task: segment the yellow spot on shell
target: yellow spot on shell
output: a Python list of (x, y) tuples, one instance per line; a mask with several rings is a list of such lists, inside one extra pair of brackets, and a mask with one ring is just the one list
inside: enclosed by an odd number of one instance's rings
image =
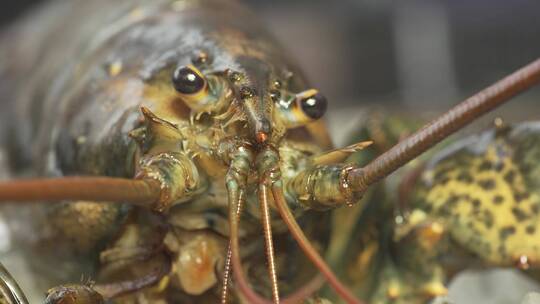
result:
[(301, 201), (308, 201), (310, 199), (310, 195), (308, 194), (304, 194), (306, 195), (303, 195), (297, 198)]
[(505, 124), (503, 119), (500, 117), (498, 117), (494, 119), (494, 122), (493, 122), (496, 128), (500, 128), (504, 127)]
[(441, 238), (444, 232), (444, 228), (440, 223), (436, 222), (435, 223), (431, 223), (427, 228), (423, 230), (422, 236), (424, 240), (426, 240), (428, 243), (433, 244), (437, 243)]
[(351, 275), (356, 277), (360, 281), (364, 280), (369, 274), (370, 264), (372, 264), (375, 256), (379, 248), (378, 243), (372, 242), (367, 245), (361, 252), (357, 257), (356, 260), (355, 266), (351, 268)]
[(432, 223), (424, 223), (414, 228), (413, 233), (417, 234), (418, 241), (419, 246), (427, 250), (431, 250), (441, 239), (445, 231), (443, 225), (437, 221)]
[(114, 77), (118, 75), (122, 72), (123, 66), (122, 62), (118, 61), (114, 62), (109, 66), (109, 75), (112, 77)]
[(85, 144), (87, 140), (86, 136), (78, 136), (76, 139), (76, 143), (80, 145), (81, 145)]
[(416, 209), (410, 214), (409, 221), (409, 225), (413, 226), (417, 225), (422, 222), (426, 220), (427, 216), (425, 212), (421, 210)]
[(442, 283), (438, 282), (431, 282), (427, 284), (426, 284), (424, 288), (425, 293), (430, 297), (434, 297), (447, 295), (448, 294), (448, 290)]
[(168, 286), (170, 281), (170, 277), (168, 276), (164, 276), (156, 286), (154, 289), (158, 293), (164, 292), (165, 290)]
[(180, 0), (178, 1), (174, 1), (171, 5), (172, 10), (179, 12), (185, 10), (188, 6), (188, 2), (185, 0)]
[(387, 297), (392, 300), (393, 300), (397, 299), (400, 295), (400, 290), (399, 285), (395, 282), (391, 282), (390, 285), (387, 290)]
[(430, 229), (432, 233), (440, 235), (441, 234), (444, 232), (444, 227), (439, 223), (432, 223), (430, 227)]
[(138, 7), (136, 8), (134, 8), (129, 14), (130, 17), (136, 20), (139, 19), (144, 16), (144, 10)]

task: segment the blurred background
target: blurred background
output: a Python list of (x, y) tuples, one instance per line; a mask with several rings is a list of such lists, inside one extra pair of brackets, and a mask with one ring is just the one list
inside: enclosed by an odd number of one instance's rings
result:
[[(400, 104), (409, 108), (438, 109), (450, 105), (532, 60), (540, 55), (540, 0), (418, 0), (401, 1), (379, 0), (342, 0), (338, 1), (322, 0), (243, 0), (257, 12), (270, 29), (301, 64), (314, 86), (320, 89), (332, 103), (333, 108), (342, 108), (354, 104)], [(44, 0), (2, 0), (0, 14), (0, 25), (8, 24), (25, 11)], [(536, 90), (536, 96), (540, 96), (540, 90)]]
[(420, 0), (398, 1), (381, 0), (301, 1), (268, 1), (249, 1), (276, 34), (299, 60), (315, 85), (328, 95), (333, 102), (342, 104), (363, 102), (368, 103), (401, 103), (410, 107), (421, 107), (435, 108), (453, 103), (534, 59), (540, 55), (540, 0)]

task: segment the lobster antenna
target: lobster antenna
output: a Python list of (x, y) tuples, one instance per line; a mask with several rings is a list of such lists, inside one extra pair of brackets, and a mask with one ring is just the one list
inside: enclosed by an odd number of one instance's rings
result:
[(62, 200), (86, 200), (116, 202), (128, 202), (139, 205), (148, 206), (159, 200), (161, 190), (159, 184), (151, 180), (137, 180), (120, 178), (100, 177), (65, 177), (64, 178), (36, 179), (0, 182), (0, 203), (7, 202), (57, 201)]
[[(243, 202), (243, 194), (235, 187), (228, 187), (229, 207), (230, 242), (231, 257), (231, 261), (234, 277), (240, 291), (246, 298), (249, 303), (256, 304), (271, 304), (273, 303), (257, 293), (250, 287), (247, 279), (244, 273), (240, 257), (238, 229), (239, 212), (242, 208)], [(319, 274), (318, 274), (306, 284), (290, 295), (280, 301), (281, 304), (291, 304), (300, 303), (316, 291), (321, 288), (324, 282), (324, 278)]]
[(346, 183), (356, 192), (360, 194), (364, 193), (371, 184), (375, 183), (407, 163), (460, 129), (464, 127), (482, 115), (492, 110), (518, 94), (536, 85), (540, 80), (540, 58), (531, 63), (462, 102), (441, 116), (397, 144), (364, 167), (349, 170)]
[[(223, 279), (223, 283), (221, 297), (221, 304), (227, 304), (228, 292), (231, 269), (232, 249), (232, 237), (231, 235), (229, 242), (225, 264), (224, 268)], [(229, 197), (229, 208), (234, 209), (236, 214), (235, 215), (237, 222), (242, 211), (243, 203), (242, 198), (242, 194), (239, 194), (239, 197), (236, 199), (234, 195)], [(230, 190), (229, 191), (229, 195), (231, 195)], [(236, 203), (233, 201), (236, 200)]]
[(259, 198), (261, 213), (261, 220), (262, 222), (265, 240), (267, 260), (272, 288), (272, 294), (274, 303), (279, 304), (279, 291), (277, 279), (277, 271), (275, 262), (274, 245), (273, 246), (272, 232), (269, 207), (268, 200), (268, 191), (267, 187), (263, 182), (259, 186), (258, 194)]
[(298, 224), (287, 203), (284, 197), (281, 180), (272, 185), (272, 192), (275, 204), (283, 220), (289, 229), (292, 235), (309, 259), (313, 262), (336, 292), (339, 295), (349, 304), (363, 304), (363, 302), (355, 297), (353, 293), (342, 283), (340, 281), (309, 241)]
[(231, 242), (229, 241), (226, 258), (224, 270), (223, 275), (223, 279), (221, 295), (221, 304), (227, 304), (228, 302), (228, 293), (230, 277), (231, 269), (231, 265), (232, 253)]

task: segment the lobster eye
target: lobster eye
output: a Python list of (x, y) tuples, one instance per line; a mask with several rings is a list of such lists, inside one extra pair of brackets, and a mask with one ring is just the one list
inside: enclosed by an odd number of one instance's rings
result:
[(274, 111), (279, 120), (283, 122), (286, 128), (294, 128), (306, 125), (315, 121), (320, 118), (325, 114), (327, 107), (327, 101), (325, 97), (316, 90), (312, 89), (296, 94), (297, 95), (286, 94), (280, 98), (276, 98), (275, 102), (276, 106)]
[(173, 85), (177, 92), (186, 95), (190, 95), (195, 94), (203, 90), (206, 86), (206, 81), (204, 77), (200, 71), (193, 66), (189, 65), (187, 66), (178, 67), (174, 72), (172, 78)]
[(300, 100), (300, 104), (301, 108), (305, 115), (315, 120), (321, 118), (325, 114), (327, 107), (327, 101), (325, 97), (321, 94), (316, 91), (314, 91), (312, 95), (303, 96)]

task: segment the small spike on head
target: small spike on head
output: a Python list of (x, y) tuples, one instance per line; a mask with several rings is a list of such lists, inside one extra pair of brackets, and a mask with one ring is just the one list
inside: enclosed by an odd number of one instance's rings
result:
[(133, 130), (128, 135), (137, 142), (143, 153), (147, 153), (152, 147), (169, 145), (173, 146), (182, 141), (183, 137), (182, 135), (175, 125), (158, 117), (147, 108), (142, 106), (141, 109), (143, 126)]

